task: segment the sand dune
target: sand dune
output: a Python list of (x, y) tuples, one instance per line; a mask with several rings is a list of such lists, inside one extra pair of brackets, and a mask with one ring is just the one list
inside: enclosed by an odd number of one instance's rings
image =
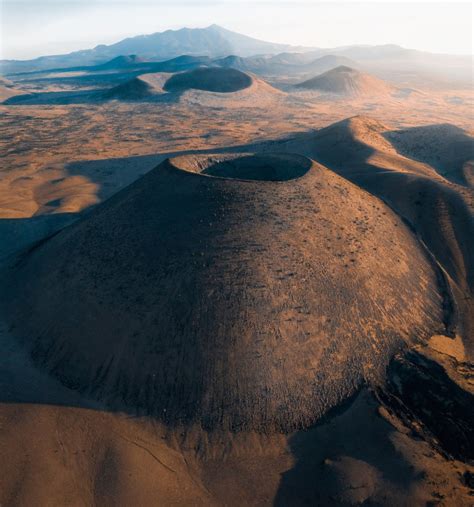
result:
[(391, 86), (383, 81), (375, 77), (346, 66), (341, 65), (313, 78), (296, 85), (298, 88), (319, 91), (326, 93), (331, 93), (347, 97), (356, 97), (374, 95), (389, 95), (393, 93), (395, 89)]
[(57, 213), (78, 212), (98, 202), (98, 186), (88, 178), (80, 175), (65, 175), (64, 171), (54, 167), (50, 167), (31, 176), (5, 177), (3, 187), (0, 191), (0, 204), (2, 208), (2, 218), (14, 218)]

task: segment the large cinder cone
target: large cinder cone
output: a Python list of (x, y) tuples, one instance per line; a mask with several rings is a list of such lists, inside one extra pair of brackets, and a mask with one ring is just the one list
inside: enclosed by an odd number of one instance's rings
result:
[(170, 425), (195, 422), (209, 428), (254, 429), (258, 431), (286, 430), (311, 424), (327, 410), (353, 393), (365, 377), (376, 377), (396, 349), (406, 341), (424, 339), (437, 330), (442, 317), (442, 302), (438, 292), (436, 274), (414, 236), (387, 206), (329, 170), (300, 155), (240, 155), (188, 156), (168, 160), (97, 208), (80, 221), (28, 252), (10, 272), (8, 319), (30, 347), (34, 358), (63, 382), (108, 403), (153, 415)]

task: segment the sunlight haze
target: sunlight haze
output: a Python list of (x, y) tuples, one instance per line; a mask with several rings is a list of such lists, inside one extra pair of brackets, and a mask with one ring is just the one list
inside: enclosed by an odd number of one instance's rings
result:
[(441, 53), (472, 54), (472, 4), (468, 2), (416, 2), (349, 2), (227, 1), (144, 1), (136, 2), (100, 0), (71, 1), (61, 0), (40, 1), (4, 0), (1, 4), (1, 40), (0, 57), (8, 59), (26, 59), (48, 54), (59, 54), (116, 42), (123, 38), (183, 27), (204, 27), (215, 23), (230, 29), (262, 40), (315, 47), (332, 47), (356, 44), (398, 44), (405, 47)]

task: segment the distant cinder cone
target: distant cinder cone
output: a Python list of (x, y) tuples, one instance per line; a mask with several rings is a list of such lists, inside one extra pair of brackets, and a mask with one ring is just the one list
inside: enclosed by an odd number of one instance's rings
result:
[(395, 92), (395, 88), (384, 81), (373, 76), (344, 65), (341, 65), (315, 77), (297, 85), (297, 87), (315, 90), (350, 97), (370, 96), (381, 95), (388, 95)]
[(176, 73), (168, 79), (164, 86), (165, 91), (182, 91), (190, 89), (194, 89), (213, 92), (226, 93), (236, 92), (248, 88), (252, 85), (253, 81), (252, 77), (244, 72), (233, 68), (219, 68), (221, 67), (207, 68), (204, 67), (180, 73)]

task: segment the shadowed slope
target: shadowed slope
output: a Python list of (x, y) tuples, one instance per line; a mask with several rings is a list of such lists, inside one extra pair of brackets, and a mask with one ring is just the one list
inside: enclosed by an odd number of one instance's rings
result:
[(431, 125), (390, 132), (386, 134), (387, 138), (399, 152), (414, 159), (428, 163), (447, 179), (455, 183), (467, 186), (474, 187), (474, 138), (467, 132), (453, 125), (443, 124), (441, 125)]
[(253, 69), (251, 63), (248, 63), (248, 59), (235, 55), (229, 55), (229, 56), (222, 58), (214, 60), (212, 64), (225, 68), (233, 68), (242, 71), (248, 71)]
[(109, 91), (104, 94), (105, 97), (115, 99), (130, 100), (147, 98), (151, 96), (155, 93), (153, 88), (150, 84), (139, 78), (135, 78), (113, 88)]
[(125, 69), (131, 67), (144, 63), (144, 60), (136, 55), (132, 54), (130, 55), (124, 55), (118, 56), (107, 62), (103, 64), (96, 66), (96, 70), (110, 70)]
[(236, 69), (230, 68), (200, 68), (193, 70), (173, 75), (164, 85), (164, 89), (168, 91), (183, 91), (189, 89), (195, 89), (214, 92), (228, 93), (242, 90), (252, 85), (252, 78), (247, 74)]
[(465, 338), (465, 345), (471, 355), (474, 350), (473, 334), (474, 326), (474, 310), (472, 296), (472, 288), (474, 284), (474, 254), (470, 245), (471, 239), (474, 235), (473, 194), (470, 190), (450, 183), (442, 177), (429, 165), (409, 159), (397, 152), (395, 143), (391, 144), (392, 134), (382, 123), (364, 117), (355, 117), (332, 125), (319, 131), (314, 135), (304, 136), (285, 145), (287, 150), (306, 154), (318, 160), (345, 177), (383, 199), (412, 225), (447, 274), (457, 301), (458, 308), (445, 309), (453, 325), (457, 321), (458, 331)]
[(162, 94), (163, 92), (162, 85), (165, 79), (159, 74), (145, 74), (132, 79), (111, 89), (104, 93), (104, 98), (110, 99), (129, 100), (137, 100), (149, 98)]
[[(66, 384), (116, 406), (148, 413), (171, 425), (192, 420), (204, 426), (269, 431), (306, 426), (356, 390), (364, 378), (377, 376), (395, 350), (415, 336), (421, 340), (440, 330), (442, 311), (435, 273), (411, 233), (387, 206), (333, 173), (301, 156), (218, 156), (186, 156), (169, 160), (101, 205), (83, 219), (25, 254), (10, 272), (10, 282), (4, 286), (11, 292), (6, 313), (16, 332), (28, 342), (34, 358)], [(252, 174), (261, 181), (243, 181), (237, 177), (251, 178)]]
[(371, 95), (380, 95), (391, 94), (394, 90), (390, 85), (375, 77), (343, 65), (341, 65), (320, 75), (296, 85), (298, 88), (316, 90), (323, 92), (352, 97)]

